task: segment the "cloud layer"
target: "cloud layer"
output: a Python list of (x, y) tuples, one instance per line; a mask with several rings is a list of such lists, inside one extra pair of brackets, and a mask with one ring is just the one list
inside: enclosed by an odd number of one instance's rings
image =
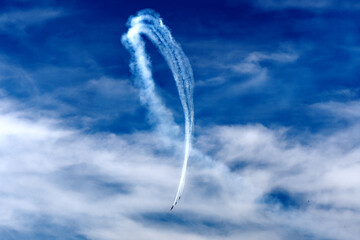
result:
[(344, 129), (324, 134), (308, 134), (305, 141), (287, 136), (287, 129), (273, 129), (258, 125), (218, 126), (203, 130), (198, 136), (189, 171), (189, 185), (186, 189), (183, 202), (173, 214), (169, 213), (167, 207), (173, 195), (173, 190), (177, 183), (181, 163), (173, 160), (181, 153), (181, 142), (168, 146), (164, 145), (165, 138), (153, 132), (140, 132), (129, 135), (97, 134), (89, 135), (76, 130), (62, 127), (59, 120), (37, 117), (35, 113), (9, 110), (16, 109), (17, 103), (2, 101), (1, 106), (1, 182), (5, 183), (1, 189), (1, 226), (21, 232), (37, 231), (30, 227), (42, 218), (56, 225), (65, 226), (70, 222), (76, 222), (75, 231), (89, 239), (118, 239), (119, 235), (130, 239), (164, 239), (170, 236), (174, 239), (186, 238), (193, 239), (237, 239), (244, 237), (251, 239), (285, 239), (290, 236), (294, 239), (302, 239), (308, 235), (316, 239), (356, 239), (359, 233), (358, 227), (360, 206), (357, 200), (360, 196), (359, 158), (360, 150), (359, 125), (354, 124)]

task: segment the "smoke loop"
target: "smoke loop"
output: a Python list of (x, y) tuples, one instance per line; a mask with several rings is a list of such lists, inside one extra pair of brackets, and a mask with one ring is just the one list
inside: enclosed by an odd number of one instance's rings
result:
[(176, 205), (182, 194), (184, 187), (188, 160), (191, 147), (191, 142), (194, 118), (193, 103), (193, 87), (194, 83), (192, 70), (188, 59), (177, 42), (173, 38), (169, 29), (164, 25), (160, 15), (152, 10), (143, 10), (138, 12), (137, 16), (130, 17), (128, 23), (129, 28), (127, 33), (122, 36), (122, 43), (128, 49), (132, 56), (130, 64), (131, 71), (136, 77), (136, 83), (140, 89), (140, 99), (143, 105), (148, 107), (153, 121), (158, 124), (160, 130), (167, 134), (173, 134), (178, 128), (174, 122), (171, 114), (168, 109), (164, 106), (155, 91), (155, 85), (153, 80), (150, 60), (145, 50), (145, 44), (141, 35), (147, 36), (158, 49), (165, 59), (173, 75), (178, 91), (184, 113), (185, 121), (185, 141), (184, 158), (180, 180), (176, 196), (171, 209)]

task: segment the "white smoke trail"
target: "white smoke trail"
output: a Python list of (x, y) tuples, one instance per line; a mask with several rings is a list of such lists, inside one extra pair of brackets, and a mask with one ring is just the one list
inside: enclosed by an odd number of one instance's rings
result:
[(188, 59), (185, 55), (180, 46), (173, 38), (168, 28), (163, 24), (162, 20), (158, 14), (151, 10), (143, 10), (138, 12), (137, 16), (129, 18), (128, 24), (129, 28), (128, 32), (122, 36), (122, 43), (130, 52), (132, 56), (130, 67), (133, 73), (136, 77), (136, 82), (140, 90), (140, 96), (141, 102), (149, 108), (152, 120), (158, 123), (160, 130), (167, 134), (173, 134), (178, 131), (178, 127), (174, 122), (172, 116), (155, 92), (154, 81), (152, 77), (151, 64), (145, 50), (145, 44), (141, 35), (147, 36), (159, 50), (165, 59), (172, 72), (178, 91), (183, 109), (185, 118), (185, 141), (184, 158), (181, 176), (176, 196), (171, 209), (176, 205), (182, 194), (184, 188), (188, 158), (191, 147), (191, 140), (193, 128), (194, 115), (193, 108), (193, 85), (194, 83), (192, 70)]

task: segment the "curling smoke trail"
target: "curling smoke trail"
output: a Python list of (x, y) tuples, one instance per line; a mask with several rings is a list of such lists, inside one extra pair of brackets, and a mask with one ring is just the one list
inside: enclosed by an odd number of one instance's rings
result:
[(180, 46), (173, 38), (168, 28), (163, 24), (162, 20), (158, 14), (151, 10), (142, 10), (134, 17), (130, 17), (128, 24), (129, 28), (128, 32), (122, 36), (122, 43), (128, 49), (132, 56), (130, 67), (133, 73), (136, 77), (136, 83), (140, 89), (140, 101), (149, 108), (152, 120), (159, 124), (160, 130), (168, 134), (173, 134), (178, 128), (174, 122), (171, 114), (168, 110), (162, 103), (160, 99), (156, 94), (154, 81), (152, 77), (151, 64), (149, 58), (146, 53), (144, 40), (142, 39), (141, 35), (147, 36), (159, 50), (165, 59), (172, 72), (178, 91), (183, 109), (185, 118), (185, 141), (184, 158), (180, 180), (176, 196), (171, 209), (176, 205), (182, 194), (184, 187), (188, 160), (191, 147), (191, 140), (193, 128), (194, 115), (193, 110), (193, 85), (194, 83), (192, 70), (188, 59), (185, 55)]

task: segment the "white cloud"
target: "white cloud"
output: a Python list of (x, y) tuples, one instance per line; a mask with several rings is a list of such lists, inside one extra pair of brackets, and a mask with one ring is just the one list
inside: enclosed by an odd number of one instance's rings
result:
[(222, 74), (203, 80), (198, 80), (195, 85), (199, 87), (208, 86), (217, 86), (225, 84), (230, 79), (238, 78), (239, 79), (237, 83), (233, 83), (228, 91), (234, 94), (238, 94), (246, 91), (259, 89), (266, 84), (266, 83), (271, 77), (271, 70), (263, 65), (263, 62), (267, 61), (277, 64), (275, 63), (285, 64), (294, 62), (299, 58), (299, 54), (290, 48), (292, 47), (284, 46), (282, 50), (270, 53), (257, 51), (248, 53), (243, 60), (239, 59), (239, 56), (233, 57), (233, 56), (228, 59), (225, 57), (219, 61), (211, 61), (207, 62), (204, 60), (200, 63), (200, 67), (205, 68), (215, 69)]
[(266, 214), (277, 227), (282, 226), (288, 230), (293, 227), (305, 233), (310, 233), (320, 238), (347, 239), (355, 239), (359, 232), (356, 227), (360, 220), (356, 213), (360, 210), (360, 205), (357, 200), (360, 196), (359, 178), (358, 172), (360, 165), (359, 159), (360, 153), (360, 140), (357, 136), (360, 129), (358, 125), (336, 132), (329, 136), (323, 135), (311, 136), (305, 145), (288, 138), (284, 129), (272, 130), (259, 125), (250, 125), (248, 126), (231, 126), (216, 127), (200, 138), (199, 143), (204, 151), (218, 149), (214, 154), (214, 159), (223, 162), (245, 179), (252, 184), (259, 196), (276, 188), (285, 189), (291, 193), (300, 194), (305, 199), (300, 199), (304, 205), (304, 209), (285, 212), (271, 209)]
[[(264, 9), (271, 9), (269, 10), (278, 9), (297, 9), (318, 10), (334, 9), (351, 10), (358, 10), (360, 6), (358, 2), (350, 0), (315, 0), (317, 1), (311, 0), (256, 0), (250, 2), (256, 7)], [(235, 6), (240, 5), (245, 3), (241, 0), (227, 0), (227, 4), (231, 6)]]
[[(10, 86), (16, 86), (13, 91), (17, 93), (19, 93), (23, 95), (34, 95), (38, 94), (38, 89), (35, 82), (30, 73), (25, 70), (21, 67), (16, 64), (12, 63), (9, 62), (11, 62), (9, 58), (4, 56), (0, 55), (0, 69), (1, 73), (0, 78), (0, 83), (4, 86), (6, 86), (6, 84), (11, 83)], [(1, 89), (2, 92), (6, 95), (5, 89)]]
[(27, 27), (35, 25), (41, 24), (47, 21), (61, 16), (65, 13), (58, 9), (43, 9), (34, 9), (23, 11), (17, 11), (7, 12), (0, 14), (0, 29), (7, 32), (11, 34), (18, 33), (24, 33)]
[(334, 2), (333, 0), (318, 0), (316, 1), (306, 0), (259, 0), (257, 1), (256, 2), (256, 6), (260, 6), (264, 8), (316, 8), (314, 9), (321, 8), (326, 8), (331, 6)]
[(258, 88), (262, 86), (265, 82), (269, 80), (269, 72), (268, 68), (261, 65), (261, 61), (270, 61), (284, 63), (290, 63), (296, 61), (299, 57), (297, 53), (288, 50), (286, 51), (275, 52), (269, 54), (261, 52), (253, 52), (248, 55), (245, 60), (237, 64), (228, 65), (228, 68), (232, 69), (232, 71), (243, 74), (246, 74), (250, 76), (250, 78), (234, 87), (236, 91), (241, 91), (248, 90), (252, 88)]
[[(46, 216), (55, 224), (65, 225), (69, 222), (76, 222), (78, 232), (91, 239), (108, 240), (126, 236), (126, 239), (270, 239), (302, 239), (302, 236), (311, 235), (315, 238), (356, 239), (360, 233), (358, 227), (360, 220), (359, 215), (360, 179), (357, 173), (360, 169), (360, 139), (357, 135), (360, 126), (355, 124), (336, 133), (310, 135), (305, 144), (286, 135), (287, 129), (271, 129), (260, 125), (218, 126), (199, 132), (192, 157), (185, 191), (180, 203), (172, 213), (168, 211), (174, 196), (181, 169), (182, 140), (169, 142), (166, 138), (151, 132), (140, 132), (126, 135), (100, 134), (87, 135), (77, 130), (61, 127), (62, 121), (39, 116), (36, 112), (17, 111), (17, 103), (2, 101), (0, 117), (0, 181), (2, 185), (0, 189), (0, 225), (23, 231), (31, 231), (31, 222), (36, 220), (37, 216)], [(282, 210), (280, 202), (268, 205), (261, 202), (265, 195), (277, 188), (283, 189), (294, 195), (299, 194), (299, 208)], [(167, 222), (160, 219), (167, 218)]]
[[(360, 101), (356, 100), (345, 102), (340, 102), (332, 101), (313, 104), (311, 107), (328, 113), (340, 119), (354, 120), (358, 120), (360, 117)], [(343, 94), (347, 94), (349, 95), (351, 93), (346, 92)]]

